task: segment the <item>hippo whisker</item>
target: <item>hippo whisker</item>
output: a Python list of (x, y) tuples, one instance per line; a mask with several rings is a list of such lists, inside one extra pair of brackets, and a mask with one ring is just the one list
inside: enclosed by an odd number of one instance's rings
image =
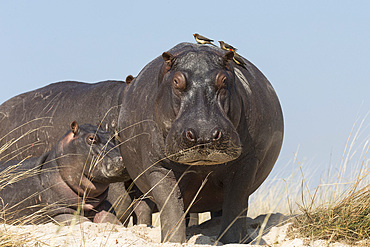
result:
[(179, 151), (168, 156), (169, 159), (177, 162), (186, 164), (191, 165), (209, 165), (220, 164), (225, 163), (231, 160), (240, 155), (241, 148), (231, 144), (227, 143), (229, 145), (223, 145), (217, 146), (210, 142), (208, 143), (200, 144), (187, 148), (179, 150)]

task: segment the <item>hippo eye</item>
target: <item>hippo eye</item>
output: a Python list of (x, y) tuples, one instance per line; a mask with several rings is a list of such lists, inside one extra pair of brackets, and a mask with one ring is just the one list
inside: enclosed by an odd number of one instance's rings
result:
[(86, 139), (88, 144), (93, 145), (91, 144), (96, 144), (98, 141), (98, 137), (95, 135), (88, 135)]
[(172, 81), (173, 83), (173, 87), (176, 89), (180, 90), (184, 90), (186, 87), (186, 80), (184, 74), (180, 72), (176, 72), (174, 76)]

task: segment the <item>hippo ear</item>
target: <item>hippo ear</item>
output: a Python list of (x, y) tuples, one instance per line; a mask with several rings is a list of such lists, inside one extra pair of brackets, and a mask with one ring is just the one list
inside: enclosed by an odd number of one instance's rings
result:
[(173, 63), (173, 60), (174, 58), (172, 54), (168, 52), (163, 52), (162, 57), (168, 66), (171, 67)]
[(75, 121), (74, 120), (71, 124), (71, 130), (74, 135), (77, 135), (79, 128), (78, 123)]
[(128, 75), (126, 78), (126, 83), (129, 84), (131, 83), (134, 78), (132, 75)]
[(234, 56), (234, 52), (233, 51), (229, 51), (227, 52), (223, 55), (223, 57), (224, 63), (227, 64), (232, 60)]

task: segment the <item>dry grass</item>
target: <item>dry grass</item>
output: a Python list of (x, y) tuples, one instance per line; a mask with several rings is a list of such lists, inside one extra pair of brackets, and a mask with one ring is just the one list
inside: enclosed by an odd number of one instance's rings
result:
[(10, 232), (9, 233), (6, 229), (4, 230), (0, 230), (0, 246), (7, 247), (16, 247), (23, 246), (27, 243), (24, 239), (20, 238), (18, 234), (14, 234)]
[(354, 193), (350, 193), (341, 200), (328, 206), (323, 205), (313, 210), (302, 207), (303, 214), (295, 218), (293, 226), (297, 229), (293, 232), (295, 236), (310, 238), (314, 240), (320, 239), (324, 239), (330, 242), (343, 241), (350, 244), (355, 244), (359, 242), (368, 241), (369, 245), (370, 233), (370, 191), (368, 187)]

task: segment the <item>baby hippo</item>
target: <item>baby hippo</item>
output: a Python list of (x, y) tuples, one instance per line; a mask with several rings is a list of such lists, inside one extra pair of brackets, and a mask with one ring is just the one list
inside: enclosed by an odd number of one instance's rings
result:
[(120, 182), (129, 179), (118, 148), (116, 148), (110, 134), (94, 126), (87, 124), (79, 126), (75, 120), (71, 125), (71, 129), (58, 141), (52, 150), (37, 158), (31, 158), (19, 161), (12, 160), (0, 165), (0, 208), (3, 220), (9, 223), (43, 223), (51, 221), (68, 224), (74, 221), (81, 222), (90, 220), (94, 222), (107, 222), (121, 224), (111, 208), (112, 204), (107, 199), (109, 183)]

